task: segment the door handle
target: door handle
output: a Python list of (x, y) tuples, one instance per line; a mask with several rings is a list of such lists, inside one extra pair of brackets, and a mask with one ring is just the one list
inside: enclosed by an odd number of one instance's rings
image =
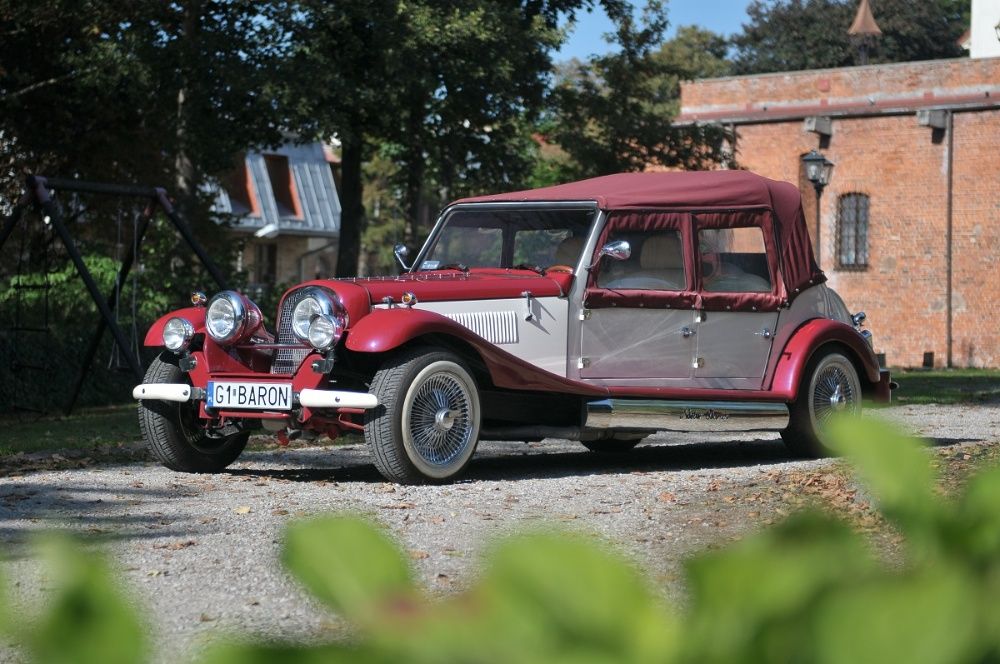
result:
[(773, 335), (772, 331), (768, 328), (764, 327), (760, 332), (755, 333), (756, 336), (760, 336), (765, 339), (770, 339)]
[(694, 335), (696, 331), (686, 326), (681, 328), (680, 333), (684, 338), (688, 338)]

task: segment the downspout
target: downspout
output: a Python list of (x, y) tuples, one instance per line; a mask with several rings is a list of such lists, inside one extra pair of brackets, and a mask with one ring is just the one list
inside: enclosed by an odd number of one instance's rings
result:
[(300, 254), (297, 260), (299, 276), (300, 281), (305, 281), (306, 279), (304, 272), (305, 260), (311, 256), (337, 246), (339, 240), (333, 240), (319, 247)]
[(946, 232), (946, 368), (953, 368), (953, 227), (953, 162), (954, 140), (954, 111), (948, 111), (947, 130), (948, 137), (947, 148), (947, 167)]

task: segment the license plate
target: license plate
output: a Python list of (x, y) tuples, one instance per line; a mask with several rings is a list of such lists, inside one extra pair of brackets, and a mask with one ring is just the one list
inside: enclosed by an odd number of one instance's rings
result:
[(206, 406), (210, 408), (227, 408), (265, 410), (290, 410), (292, 406), (291, 401), (292, 392), (290, 383), (227, 382), (219, 382), (209, 381), (207, 391)]

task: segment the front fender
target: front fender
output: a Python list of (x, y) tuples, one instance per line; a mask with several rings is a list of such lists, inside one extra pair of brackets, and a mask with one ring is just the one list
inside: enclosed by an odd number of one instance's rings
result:
[(169, 319), (178, 317), (187, 319), (195, 329), (196, 334), (204, 333), (205, 329), (205, 315), (206, 309), (203, 307), (190, 307), (171, 312), (159, 318), (149, 329), (144, 340), (144, 346), (151, 347), (163, 347), (162, 335), (165, 325)]
[(501, 349), (463, 326), (440, 314), (418, 309), (396, 307), (389, 309), (376, 309), (351, 327), (344, 346), (349, 351), (363, 353), (382, 353), (394, 350), (411, 341), (430, 335), (440, 335), (452, 337), (473, 348), (484, 362), (493, 382), (497, 387), (521, 390), (555, 391), (570, 394), (607, 396), (606, 389), (565, 378), (539, 368)]
[(880, 372), (877, 357), (869, 344), (854, 328), (842, 322), (830, 319), (813, 319), (802, 325), (791, 337), (782, 351), (776, 365), (770, 389), (791, 399), (796, 397), (806, 366), (813, 355), (823, 346), (829, 344), (837, 344), (847, 347), (862, 369), (862, 380), (876, 386), (880, 381)]

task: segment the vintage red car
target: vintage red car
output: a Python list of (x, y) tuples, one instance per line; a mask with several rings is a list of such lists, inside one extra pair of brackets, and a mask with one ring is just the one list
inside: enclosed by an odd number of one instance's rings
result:
[[(441, 481), (456, 477), (467, 466), (479, 440), (538, 440), (546, 437), (573, 438), (594, 451), (625, 451), (653, 431), (778, 431), (792, 452), (809, 455), (823, 454), (823, 422), (832, 412), (859, 412), (863, 396), (886, 402), (890, 395), (889, 374), (880, 369), (862, 313), (851, 314), (815, 264), (797, 187), (740, 171), (618, 174), (541, 189), (460, 200), (445, 209), (423, 248), (401, 276), (363, 279), (324, 279), (304, 283), (284, 293), (272, 328), (266, 325), (260, 309), (240, 292), (225, 291), (161, 318), (148, 332), (145, 345), (165, 348), (135, 391), (145, 440), (162, 464), (181, 472), (214, 472), (238, 458), (252, 429), (262, 427), (282, 437), (362, 431), (377, 469), (389, 480), (404, 482)], [(396, 247), (402, 264), (407, 252)]]

